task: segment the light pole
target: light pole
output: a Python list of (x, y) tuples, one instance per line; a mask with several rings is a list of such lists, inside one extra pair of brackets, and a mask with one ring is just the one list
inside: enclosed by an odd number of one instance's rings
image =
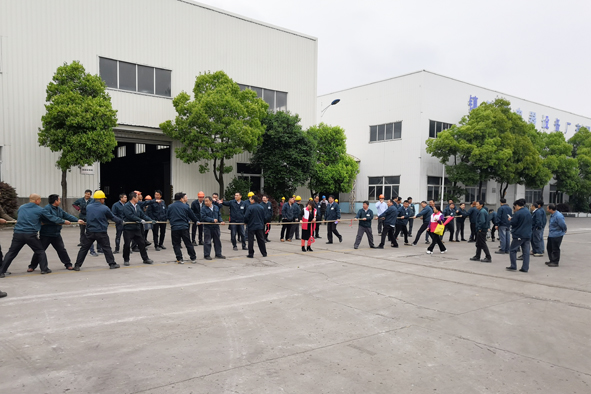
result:
[(335, 99), (325, 108), (321, 111), (321, 118), (327, 110), (332, 106), (337, 104), (342, 100), (338, 99)]

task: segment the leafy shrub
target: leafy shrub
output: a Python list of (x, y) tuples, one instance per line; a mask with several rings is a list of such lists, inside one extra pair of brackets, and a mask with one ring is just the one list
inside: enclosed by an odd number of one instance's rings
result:
[(229, 200), (233, 200), (236, 192), (241, 193), (243, 201), (247, 199), (248, 192), (250, 191), (251, 184), (249, 180), (241, 179), (237, 177), (234, 177), (227, 187), (224, 193), (224, 200), (228, 201)]
[(570, 207), (568, 204), (564, 203), (558, 203), (560, 204), (556, 204), (556, 209), (562, 213), (569, 212), (571, 212)]
[(14, 217), (17, 211), (17, 193), (15, 188), (4, 182), (0, 182), (0, 205), (9, 216)]

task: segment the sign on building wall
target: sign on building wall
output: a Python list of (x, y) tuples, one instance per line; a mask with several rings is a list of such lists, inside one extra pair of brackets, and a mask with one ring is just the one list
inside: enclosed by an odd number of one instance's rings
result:
[(95, 171), (94, 166), (82, 166), (84, 167), (80, 167), (80, 174), (83, 175), (95, 175)]

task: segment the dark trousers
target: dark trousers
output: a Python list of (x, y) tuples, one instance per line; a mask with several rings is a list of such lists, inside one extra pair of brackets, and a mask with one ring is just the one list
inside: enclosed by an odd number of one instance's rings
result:
[[(80, 231), (80, 244), (83, 244), (83, 241), (86, 236), (86, 225), (79, 225)], [(92, 243), (90, 247), (90, 252), (93, 253), (95, 253), (94, 245)]]
[(491, 257), (486, 241), (487, 230), (480, 230), (476, 233), (475, 237), (476, 241), (476, 253), (475, 257), (479, 258), (480, 260), (481, 252), (484, 251), (485, 257), (489, 259), (491, 258)]
[(436, 244), (439, 246), (440, 251), (446, 251), (446, 249), (442, 241), (442, 236), (439, 235), (432, 232), (427, 233), (431, 236), (432, 242), (428, 248), (429, 251), (433, 251)]
[(511, 243), (510, 250), (510, 263), (512, 268), (516, 269), (517, 261), (517, 253), (521, 248), (523, 255), (523, 261), (521, 269), (525, 271), (529, 271), (530, 253), (530, 238), (513, 238)]
[(130, 244), (133, 242), (138, 248), (143, 261), (148, 260), (145, 243), (143, 231), (143, 225), (142, 228), (137, 228), (132, 230), (124, 229), (123, 235), (124, 239), (123, 256), (124, 261), (129, 261), (130, 255)]
[(171, 238), (174, 252), (175, 256), (178, 261), (182, 261), (183, 259), (181, 245), (181, 240), (183, 241), (188, 252), (189, 256), (191, 260), (196, 260), (196, 253), (191, 241), (189, 234), (189, 228), (182, 230), (171, 230)]
[(356, 238), (354, 245), (354, 248), (358, 248), (364, 234), (368, 235), (367, 236), (370, 247), (374, 247), (372, 228), (370, 227), (365, 227), (359, 226)]
[(383, 230), (384, 225), (384, 221), (382, 220), (378, 220), (378, 234), (381, 234)]
[(321, 225), (320, 221), (322, 221), (324, 216), (321, 211), (318, 214), (315, 231), (315, 238), (317, 238), (319, 237), (320, 223)]
[(491, 229), (491, 238), (494, 242), (495, 238), (496, 228), (493, 224), (493, 227)]
[(476, 223), (472, 223), (471, 221), (470, 226), (470, 230), (471, 232), (469, 240), (471, 241), (475, 241), (477, 236)]
[(48, 264), (46, 254), (40, 239), (37, 238), (37, 233), (13, 233), (12, 241), (9, 249), (4, 259), (1, 270), (0, 272), (4, 274), (14, 259), (25, 245), (28, 245), (36, 255), (42, 271), (46, 271), (48, 268)]
[(118, 251), (119, 251), (120, 247), (120, 243), (121, 237), (123, 233), (123, 224), (116, 224), (116, 229), (115, 246), (115, 250)]
[(404, 236), (405, 244), (408, 244), (408, 234), (407, 230), (406, 225), (402, 224), (396, 224), (396, 229), (394, 235), (394, 241), (395, 243), (399, 233), (402, 233)]
[(412, 233), (413, 227), (414, 219), (410, 218), (408, 222), (408, 231), (409, 237), (412, 237)]
[(425, 223), (426, 222), (423, 222), (417, 234), (413, 243), (416, 245), (420, 239), (421, 236), (429, 226), (429, 222)]
[[(452, 242), (454, 237), (455, 228), (454, 223), (455, 219), (452, 219), (445, 227), (445, 231), (448, 232), (449, 232), (449, 241)], [(443, 239), (443, 236), (442, 237)]]
[[(41, 236), (40, 239), (43, 249), (46, 250), (51, 244), (56, 251), (60, 260), (64, 265), (66, 267), (72, 267), (71, 260), (67, 252), (61, 235), (59, 235), (56, 237)], [(28, 268), (36, 269), (39, 264), (39, 257), (36, 253), (32, 257), (31, 262)]]
[[(463, 220), (457, 220), (456, 230), (455, 237), (456, 241), (463, 240), (465, 240), (464, 231), (464, 225), (465, 221)], [(458, 237), (461, 236), (461, 238)]]
[(560, 256), (560, 247), (562, 242), (563, 236), (559, 236), (561, 237), (548, 237), (547, 242), (547, 250), (549, 258), (551, 263), (559, 264)]
[(193, 222), (192, 227), (191, 239), (194, 243), (196, 241), (197, 229), (198, 231), (198, 242), (199, 244), (203, 244), (203, 225), (201, 224), (197, 225), (197, 223)]
[[(286, 235), (289, 236), (289, 225), (283, 223), (281, 231), (281, 235), (280, 238), (282, 239), (286, 239), (285, 237)], [(287, 220), (282, 218), (281, 221), (287, 221)]]
[(256, 235), (256, 239), (258, 246), (259, 250), (264, 258), (267, 255), (266, 246), (264, 238), (264, 229), (258, 230), (248, 230), (248, 255), (253, 257), (254, 253), (254, 240)]
[(216, 225), (208, 225), (204, 227), (204, 257), (209, 257), (211, 252), (212, 241), (213, 241), (215, 252), (215, 256), (222, 256), (222, 247), (220, 239), (220, 228)]
[(384, 224), (381, 236), (381, 240), (379, 246), (382, 247), (384, 246), (387, 237), (393, 240), (393, 244), (397, 240), (393, 237), (394, 233), (395, 227), (387, 224)]
[(84, 260), (94, 241), (96, 241), (98, 246), (102, 248), (106, 261), (110, 265), (116, 264), (110, 245), (108, 234), (105, 232), (103, 233), (87, 233), (85, 238), (79, 251), (75, 264), (77, 266), (82, 266)]
[(231, 242), (233, 246), (233, 247), (237, 247), (236, 235), (237, 236), (238, 234), (241, 238), (242, 246), (244, 249), (246, 246), (246, 238), (244, 234), (244, 225), (230, 225), (231, 235)]
[[(154, 247), (159, 246), (163, 244), (165, 238), (166, 230), (166, 223), (155, 223), (157, 224), (153, 224), (153, 235)], [(188, 228), (187, 231), (188, 233)]]
[(293, 230), (294, 235), (295, 233), (295, 238), (298, 239), (300, 239), (300, 225), (298, 224), (294, 224), (293, 226), (292, 224)]
[(337, 225), (333, 222), (328, 222), (327, 225), (327, 234), (328, 242), (333, 242), (333, 234), (337, 236), (337, 238), (341, 239), (341, 236), (338, 231), (336, 227)]

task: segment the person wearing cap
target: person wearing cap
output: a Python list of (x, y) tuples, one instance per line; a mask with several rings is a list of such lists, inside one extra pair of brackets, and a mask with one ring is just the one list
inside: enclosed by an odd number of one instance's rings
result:
[[(303, 214), (303, 210), (304, 208), (302, 204), (301, 203), (301, 198), (298, 194), (295, 199), (295, 204), (293, 208), (296, 209), (297, 212), (294, 213), (294, 218), (298, 219), (294, 221), (296, 221), (300, 222), (302, 218)], [(300, 225), (298, 224), (293, 224), (294, 228), (295, 238), (296, 240), (300, 240)]]
[(156, 251), (165, 250), (163, 243), (165, 239), (168, 214), (167, 213), (167, 207), (166, 203), (162, 198), (162, 193), (160, 190), (156, 190), (154, 194), (154, 199), (148, 201), (146, 214), (158, 223), (153, 224), (153, 239)]
[(212, 260), (210, 255), (211, 251), (211, 245), (213, 240), (215, 252), (215, 257), (221, 259), (225, 259), (226, 257), (222, 255), (222, 247), (220, 239), (220, 231), (219, 224), (224, 224), (219, 208), (213, 201), (212, 197), (207, 196), (204, 200), (205, 206), (201, 209), (200, 216), (200, 222), (205, 223), (212, 223), (204, 226), (204, 256), (205, 260)]
[[(241, 194), (236, 191), (234, 200), (227, 201), (223, 201), (222, 204), (230, 207), (230, 223), (244, 223), (244, 217), (246, 209), (248, 204), (241, 200)], [(247, 250), (246, 243), (246, 238), (244, 235), (244, 224), (236, 224), (230, 225), (231, 235), (231, 241), (233, 246), (233, 250), (238, 250), (236, 238), (237, 235), (240, 235), (242, 244), (242, 250)]]
[[(193, 246), (203, 245), (203, 226), (198, 220), (194, 222), (193, 221), (191, 237)], [(191, 204), (191, 209), (197, 218), (199, 218), (201, 209), (204, 204), (204, 199), (205, 195), (203, 191), (198, 192), (197, 200), (194, 200)], [(198, 237), (196, 241), (197, 229), (198, 231)]]
[[(288, 202), (283, 205), (281, 213), (282, 217), (282, 222), (293, 222), (294, 218), (295, 208), (291, 208), (295, 205), (294, 203), (294, 198), (290, 197)], [(292, 225), (290, 224), (283, 224), (281, 232), (281, 242), (286, 241), (290, 243), (293, 235)]]
[(320, 225), (319, 221), (323, 220), (322, 219), (321, 206), (320, 198), (317, 194), (314, 198), (315, 207), (317, 213), (315, 219), (316, 217), (317, 222), (315, 226), (315, 231), (314, 238), (322, 238), (320, 237), (319, 236), (319, 229)]
[(189, 235), (189, 230), (190, 222), (199, 223), (199, 219), (191, 208), (187, 204), (188, 199), (186, 193), (180, 192), (175, 194), (174, 199), (175, 201), (168, 207), (167, 214), (167, 218), (170, 222), (171, 230), (171, 237), (177, 264), (184, 264), (181, 246), (181, 239), (186, 247), (192, 264), (197, 263), (195, 250)]
[[(92, 192), (90, 189), (86, 189), (84, 197), (77, 199), (72, 205), (79, 213), (79, 219), (85, 221), (86, 219), (86, 210), (88, 205), (94, 201), (92, 197), (91, 198)], [(81, 246), (86, 233), (86, 225), (79, 225), (80, 233), (80, 243), (76, 246)], [(91, 256), (98, 257), (98, 253), (95, 252), (94, 245), (91, 245), (90, 252)]]
[[(123, 220), (123, 210), (124, 206), (127, 202), (127, 194), (123, 193), (119, 195), (119, 201), (113, 204), (111, 210), (114, 215), (119, 218)], [(120, 242), (123, 231), (123, 227), (122, 223), (117, 223), (116, 226), (115, 249), (114, 254), (119, 253), (120, 249)]]
[(328, 200), (329, 203), (327, 207), (327, 211), (325, 220), (330, 222), (327, 223), (327, 236), (328, 240), (327, 244), (333, 244), (333, 234), (336, 235), (340, 242), (342, 242), (342, 237), (339, 233), (336, 227), (341, 217), (341, 213), (340, 208), (338, 204), (335, 200), (333, 196), (331, 195)]
[[(57, 253), (60, 260), (64, 265), (66, 269), (71, 270), (73, 269), (70, 258), (65, 247), (61, 234), (62, 224), (57, 224), (42, 217), (41, 220), (42, 224), (40, 232), (40, 241), (45, 251), (51, 243)], [(63, 224), (68, 224), (77, 222), (83, 225), (83, 221), (66, 212), (60, 208), (61, 199), (58, 194), (53, 194), (48, 197), (49, 204), (44, 207), (47, 216), (52, 215), (63, 220)], [(33, 272), (39, 264), (39, 254), (33, 254), (29, 267), (26, 272)]]
[(20, 206), (17, 215), (18, 219), (14, 229), (12, 241), (9, 249), (3, 261), (0, 271), (0, 278), (4, 278), (8, 274), (7, 270), (22, 248), (27, 244), (37, 256), (37, 260), (41, 268), (41, 274), (52, 273), (48, 266), (47, 257), (41, 241), (37, 235), (41, 228), (43, 219), (56, 224), (70, 224), (70, 222), (55, 216), (39, 206), (41, 202), (41, 196), (37, 194), (31, 194), (29, 197), (29, 203)]
[(259, 203), (258, 197), (253, 194), (249, 199), (250, 204), (247, 208), (245, 213), (244, 220), (247, 225), (248, 235), (248, 258), (254, 258), (254, 241), (255, 237), (260, 251), (263, 257), (267, 257), (267, 252), (265, 242), (265, 237), (264, 233), (265, 229), (265, 222), (268, 215), (267, 210), (261, 205)]
[[(385, 202), (383, 193), (379, 195), (379, 200), (375, 205), (376, 211), (378, 216), (385, 212), (388, 208), (388, 204)], [(378, 235), (381, 235), (383, 228), (384, 224), (384, 220), (378, 220)]]
[(132, 223), (124, 224), (124, 242), (123, 253), (124, 265), (129, 266), (130, 264), (130, 245), (132, 241), (136, 243), (142, 258), (144, 264), (153, 264), (146, 251), (146, 246), (143, 234), (143, 225), (154, 220), (147, 216), (143, 211), (139, 203), (139, 196), (135, 191), (128, 194), (128, 202), (124, 207), (123, 213), (125, 222), (134, 222)]
[(268, 238), (269, 233), (271, 228), (271, 223), (270, 225), (273, 215), (273, 210), (272, 203), (268, 200), (268, 196), (264, 195), (263, 194), (262, 199), (260, 205), (264, 208), (265, 212), (265, 227), (264, 238), (265, 242), (271, 242)]
[(114, 215), (109, 208), (104, 205), (106, 197), (103, 191), (97, 190), (94, 194), (95, 203), (88, 205), (86, 211), (86, 232), (84, 240), (78, 253), (74, 267), (74, 271), (80, 271), (81, 267), (88, 252), (94, 240), (102, 247), (106, 261), (111, 269), (121, 268), (115, 261), (110, 244), (109, 236), (107, 232), (109, 219), (117, 223), (122, 223), (123, 220)]

